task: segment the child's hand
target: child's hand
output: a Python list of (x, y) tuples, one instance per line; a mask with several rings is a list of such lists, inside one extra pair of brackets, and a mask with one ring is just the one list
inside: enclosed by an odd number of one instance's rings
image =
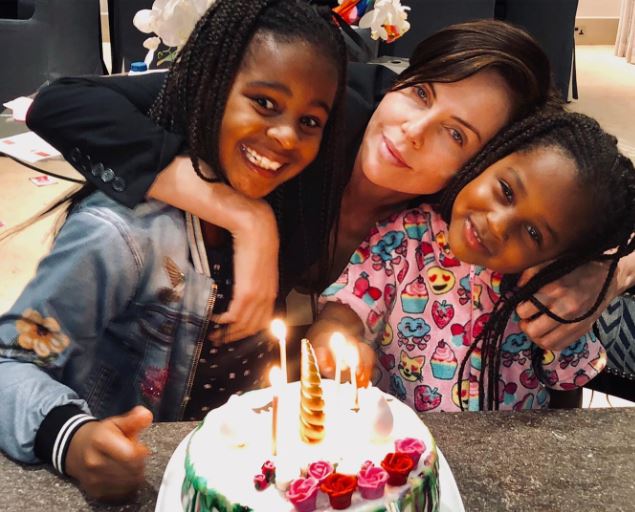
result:
[(145, 460), (149, 453), (148, 449), (138, 440), (138, 435), (152, 423), (152, 413), (144, 407), (137, 406), (125, 414), (115, 416), (96, 422), (89, 422), (79, 428), (72, 438), (66, 457), (66, 472), (79, 481), (80, 487), (93, 497), (103, 501), (116, 502), (129, 499), (144, 481)]
[[(376, 357), (372, 348), (368, 345), (364, 343), (348, 337), (347, 342), (356, 345), (359, 353), (359, 364), (356, 372), (358, 385), (365, 388), (371, 380)], [(320, 371), (323, 377), (331, 379), (335, 377), (335, 359), (333, 353), (328, 344), (323, 343), (315, 347), (316, 357)], [(343, 364), (342, 369), (342, 381), (345, 382), (350, 379), (350, 370), (347, 364)]]
[(249, 215), (249, 219), (242, 223), (241, 227), (232, 231), (234, 250), (234, 280), (232, 296), (227, 312), (213, 317), (213, 321), (219, 324), (225, 324), (226, 329), (218, 329), (209, 337), (215, 344), (235, 341), (254, 334), (263, 329), (268, 328), (273, 316), (275, 301), (278, 291), (278, 260), (279, 238), (276, 220), (271, 208), (264, 200), (244, 199), (250, 202), (249, 209), (244, 212)]

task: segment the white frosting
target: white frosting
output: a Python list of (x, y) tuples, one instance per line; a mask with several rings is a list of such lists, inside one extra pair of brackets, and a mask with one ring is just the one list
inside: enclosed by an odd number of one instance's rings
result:
[[(301, 471), (312, 462), (323, 460), (338, 464), (338, 473), (357, 474), (363, 462), (369, 459), (378, 466), (388, 452), (394, 452), (394, 440), (412, 436), (423, 441), (427, 447), (420, 460), (418, 469), (422, 469), (427, 456), (434, 445), (431, 435), (423, 423), (409, 407), (398, 400), (376, 389), (360, 390), (358, 412), (352, 411), (353, 399), (350, 385), (335, 386), (334, 381), (323, 381), (326, 410), (326, 434), (323, 443), (310, 445), (301, 441), (299, 431), (299, 382), (288, 384), (279, 399), (277, 456), (272, 456), (272, 407), (265, 407), (272, 401), (272, 388), (247, 393), (210, 412), (197, 432), (193, 435), (188, 449), (189, 457), (197, 475), (205, 477), (209, 487), (221, 493), (232, 502), (237, 502), (259, 511), (294, 511), (293, 506), (277, 487), (285, 489), (290, 481), (301, 476)], [(350, 510), (375, 510), (380, 504), (394, 501), (407, 487), (387, 487), (383, 499), (368, 501), (363, 499), (355, 492)], [(273, 460), (276, 466), (278, 484), (261, 491), (255, 490), (253, 477), (261, 472), (261, 466), (267, 460)], [(318, 501), (318, 510), (328, 510), (328, 498), (321, 492)]]

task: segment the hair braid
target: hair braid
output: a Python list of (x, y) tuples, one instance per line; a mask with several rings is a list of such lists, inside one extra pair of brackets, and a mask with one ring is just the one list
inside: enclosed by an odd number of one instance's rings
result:
[[(559, 258), (543, 268), (522, 287), (515, 287), (515, 276), (510, 276), (514, 282), (511, 290), (503, 290), (481, 334), (474, 340), (461, 364), (458, 380), (459, 394), (462, 388), (462, 376), (469, 358), (480, 343), (481, 347), (481, 373), (479, 377), (480, 408), (497, 409), (500, 397), (499, 381), (502, 339), (507, 324), (517, 305), (524, 301), (531, 301), (539, 310), (555, 320), (564, 323), (578, 322), (592, 315), (603, 302), (617, 267), (619, 259), (635, 250), (635, 169), (632, 162), (618, 151), (616, 138), (604, 132), (596, 121), (582, 114), (568, 113), (541, 113), (515, 123), (494, 139), (460, 171), (442, 195), (438, 207), (445, 220), (450, 221), (454, 201), (462, 188), (495, 162), (513, 152), (528, 151), (538, 148), (552, 148), (562, 152), (575, 164), (578, 184), (585, 190), (592, 192), (588, 194), (593, 214), (583, 236)], [(590, 261), (609, 261), (609, 267), (605, 280), (592, 307), (582, 315), (566, 320), (555, 314), (534, 297), (535, 293), (547, 284), (559, 279), (576, 268)], [(542, 351), (533, 346), (532, 360), (539, 361)]]

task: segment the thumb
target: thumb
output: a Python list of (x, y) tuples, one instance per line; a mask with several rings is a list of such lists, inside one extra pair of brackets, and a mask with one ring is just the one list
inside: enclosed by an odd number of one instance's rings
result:
[(125, 436), (131, 439), (136, 439), (139, 433), (148, 427), (152, 423), (153, 417), (152, 413), (146, 408), (142, 406), (135, 406), (134, 408), (122, 415), (110, 417), (111, 421), (116, 425)]

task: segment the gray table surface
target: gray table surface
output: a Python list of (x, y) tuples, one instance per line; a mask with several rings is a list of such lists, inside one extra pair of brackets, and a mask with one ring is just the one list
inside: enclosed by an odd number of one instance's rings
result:
[[(518, 413), (489, 412), (485, 413), (432, 413), (423, 417), (435, 437), (453, 472), (467, 511), (635, 511), (635, 408), (541, 411)], [(142, 437), (153, 451), (147, 469), (147, 481), (134, 503), (126, 506), (104, 506), (90, 501), (68, 480), (62, 479), (45, 466), (27, 466), (15, 463), (0, 455), (0, 511), (45, 511), (49, 512), (94, 510), (105, 511), (153, 511), (163, 472), (173, 451), (181, 440), (196, 425), (191, 422), (153, 424)]]

